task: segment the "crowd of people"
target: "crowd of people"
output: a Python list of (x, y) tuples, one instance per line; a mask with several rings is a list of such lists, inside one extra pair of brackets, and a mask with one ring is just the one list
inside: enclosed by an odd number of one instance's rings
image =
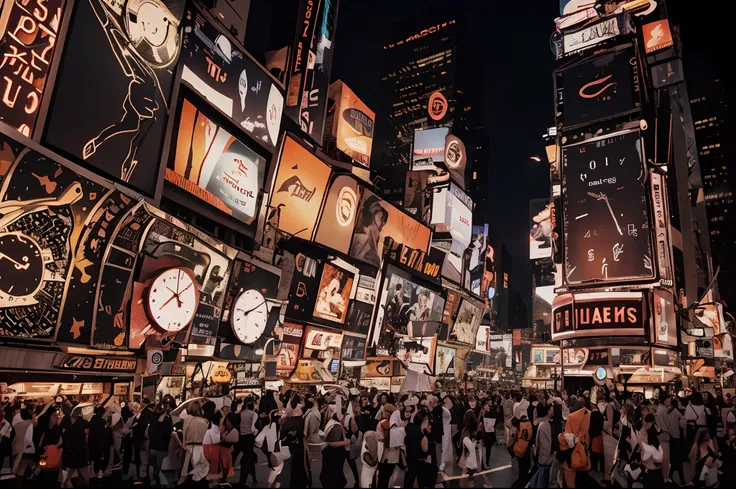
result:
[[(320, 487), (347, 487), (346, 468), (352, 473), (355, 487), (392, 488), (403, 473), (403, 488), (429, 488), (456, 480), (460, 487), (489, 486), (494, 451), (500, 450), (505, 464), (511, 456), (516, 487), (670, 487), (691, 485), (700, 488), (733, 486), (736, 478), (736, 399), (698, 392), (670, 395), (658, 388), (648, 400), (639, 393), (620, 392), (604, 386), (570, 396), (565, 392), (536, 391), (444, 392), (439, 385), (434, 393), (379, 393), (375, 389), (325, 392), (291, 390), (234, 400), (228, 396), (190, 400), (176, 415), (176, 401), (169, 395), (153, 403), (145, 397), (139, 402), (91, 406), (95, 413), (90, 417), (71, 399), (45, 405), (42, 401), (4, 402), (0, 411), (0, 469), (9, 458), (17, 487), (86, 487), (106, 480), (135, 482), (150, 486), (212, 487), (227, 483), (260, 487), (313, 487), (318, 477)], [(257, 451), (264, 453), (268, 466), (268, 479), (259, 483), (256, 472)], [(312, 468), (321, 451), (322, 462), (319, 474)], [(239, 481), (233, 481), (237, 463), (240, 467)]]

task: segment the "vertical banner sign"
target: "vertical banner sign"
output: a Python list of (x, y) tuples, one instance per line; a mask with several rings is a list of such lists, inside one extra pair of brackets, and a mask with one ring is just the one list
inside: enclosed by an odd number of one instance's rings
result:
[(305, 86), (308, 67), (314, 64), (314, 59), (309, 58), (315, 55), (311, 52), (321, 0), (302, 0), (297, 23), (297, 28), (294, 49), (294, 54), (288, 86), (286, 103), (287, 111), (294, 120), (299, 120), (299, 113), (301, 106), (301, 97)]
[(668, 215), (667, 211), (665, 182), (663, 176), (651, 170), (650, 174), (653, 208), (655, 221), (654, 226), (655, 230), (656, 250), (660, 280), (667, 284), (672, 284), (673, 279), (671, 270), (670, 243), (668, 237)]
[(0, 119), (18, 130), (27, 137), (32, 136), (43, 95), (49, 69), (54, 54), (58, 31), (65, 2), (64, 0), (6, 0), (0, 12), (0, 40), (3, 55), (0, 64), (0, 93), (2, 93), (2, 105), (0, 105)]

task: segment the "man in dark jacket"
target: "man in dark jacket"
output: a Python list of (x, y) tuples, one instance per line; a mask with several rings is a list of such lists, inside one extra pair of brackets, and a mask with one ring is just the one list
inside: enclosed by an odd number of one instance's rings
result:
[(434, 467), (438, 467), (441, 463), (442, 457), (441, 448), (442, 450), (442, 439), (444, 434), (443, 417), (443, 410), (438, 398), (434, 394), (427, 397), (431, 430), (431, 435), (429, 440), (435, 449), (430, 451), (430, 462)]
[(74, 487), (86, 487), (89, 482), (89, 454), (87, 442), (87, 435), (89, 427), (89, 423), (82, 418), (82, 414), (80, 409), (74, 409), (71, 414), (69, 427), (63, 432), (63, 447), (75, 447), (72, 449), (64, 449), (62, 453), (62, 465), (68, 471)]
[(104, 418), (105, 408), (101, 406), (97, 406), (94, 410), (94, 414), (89, 423), (88, 445), (89, 449), (90, 461), (92, 464), (93, 473), (98, 475), (106, 470), (109, 460), (111, 442), (107, 428), (107, 423)]
[(160, 402), (156, 409), (157, 418), (151, 422), (148, 428), (149, 448), (149, 470), (152, 480), (152, 487), (160, 487), (160, 477), (161, 467), (164, 459), (168, 454), (169, 444), (173, 430), (173, 421), (171, 415), (171, 404), (167, 402)]

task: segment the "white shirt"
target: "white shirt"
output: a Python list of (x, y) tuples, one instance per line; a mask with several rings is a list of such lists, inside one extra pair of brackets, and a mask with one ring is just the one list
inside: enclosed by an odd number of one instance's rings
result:
[(707, 423), (706, 417), (706, 413), (707, 409), (702, 405), (696, 406), (689, 403), (685, 411), (685, 419), (688, 421), (695, 421), (695, 424), (699, 426), (705, 426)]
[(34, 427), (31, 423), (26, 431), (24, 439), (24, 454), (36, 454), (35, 447), (33, 440), (33, 431)]
[(5, 419), (3, 419), (0, 423), (0, 437), (10, 438), (12, 427), (10, 423)]
[(463, 438), (463, 444), (465, 448), (468, 452), (466, 459), (466, 468), (469, 470), (477, 470), (478, 464), (476, 454), (476, 448), (475, 443), (468, 437)]
[(13, 417), (12, 422), (12, 427), (14, 427), (22, 420), (21, 416), (20, 411)]

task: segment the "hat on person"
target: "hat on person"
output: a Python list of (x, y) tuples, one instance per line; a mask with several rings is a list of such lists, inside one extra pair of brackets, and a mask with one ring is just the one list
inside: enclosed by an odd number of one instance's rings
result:
[(415, 397), (411, 397), (404, 402), (404, 407), (412, 406), (416, 406), (418, 403), (418, 399)]

